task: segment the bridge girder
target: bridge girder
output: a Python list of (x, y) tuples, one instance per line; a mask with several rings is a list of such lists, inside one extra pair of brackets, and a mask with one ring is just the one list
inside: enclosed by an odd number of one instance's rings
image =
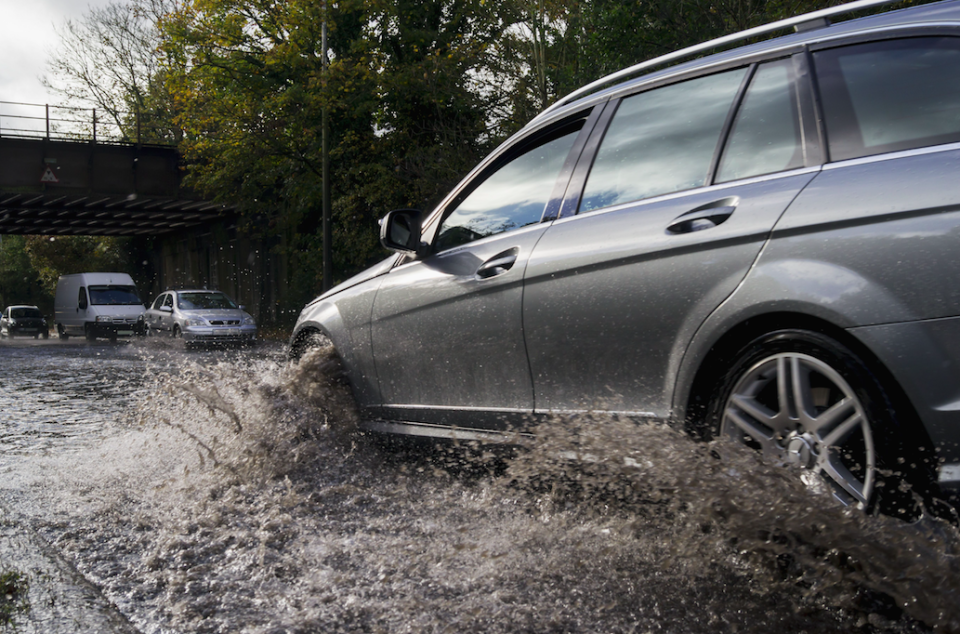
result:
[(161, 235), (211, 223), (234, 215), (234, 208), (202, 199), (181, 185), (182, 173), (178, 151), (172, 147), (98, 143), (43, 139), (0, 138), (0, 234), (144, 236)]

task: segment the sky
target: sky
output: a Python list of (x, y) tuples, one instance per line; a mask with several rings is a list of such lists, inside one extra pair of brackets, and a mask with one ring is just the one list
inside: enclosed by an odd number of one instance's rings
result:
[(61, 27), (67, 19), (80, 19), (92, 6), (97, 7), (124, 0), (0, 0), (0, 76), (0, 102), (13, 102), (43, 104), (57, 102), (57, 98), (42, 86), (40, 78), (46, 71), (46, 62), (57, 45), (56, 27)]

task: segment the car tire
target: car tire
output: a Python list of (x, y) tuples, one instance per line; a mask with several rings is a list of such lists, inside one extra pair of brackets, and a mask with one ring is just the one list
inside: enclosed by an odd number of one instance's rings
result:
[(63, 324), (57, 324), (57, 330), (59, 339), (60, 339), (65, 341), (69, 339), (69, 335), (65, 331)]
[(826, 487), (833, 497), (845, 504), (907, 519), (916, 519), (924, 508), (918, 502), (929, 504), (935, 484), (935, 459), (929, 454), (932, 445), (912, 419), (909, 408), (894, 402), (895, 386), (887, 386), (862, 358), (833, 338), (811, 331), (790, 329), (767, 333), (743, 347), (719, 382), (708, 407), (708, 423), (716, 435), (760, 450), (769, 461), (801, 467), (803, 481), (817, 488)]
[(88, 325), (85, 329), (85, 340), (92, 342), (96, 340), (96, 334), (94, 330)]

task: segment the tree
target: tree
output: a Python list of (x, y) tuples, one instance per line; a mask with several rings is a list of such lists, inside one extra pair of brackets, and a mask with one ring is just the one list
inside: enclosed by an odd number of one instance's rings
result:
[[(172, 62), (166, 77), (185, 136), (182, 148), (190, 166), (192, 183), (210, 196), (241, 205), (249, 226), (267, 235), (280, 235), (288, 256), (307, 262), (318, 278), (306, 281), (314, 293), (321, 271), (316, 259), (321, 191), (321, 114), (326, 107), (331, 118), (331, 152), (335, 247), (335, 277), (342, 278), (385, 254), (377, 244), (376, 218), (394, 206), (429, 206), (473, 165), (497, 139), (489, 131), (490, 97), (477, 88), (500, 30), (496, 15), (479, 0), (347, 0), (325, 7), (319, 0), (292, 0), (282, 3), (255, 0), (193, 0), (162, 22), (165, 55)], [(325, 19), (330, 30), (330, 69), (324, 74), (321, 27)]]
[(26, 240), (24, 236), (12, 235), (0, 236), (0, 310), (7, 305), (16, 304), (30, 304), (52, 309), (52, 296), (44, 293), (39, 282), (37, 273), (32, 265), (29, 253), (26, 248)]
[(139, 269), (139, 262), (133, 261), (138, 252), (134, 239), (98, 236), (70, 236), (60, 237), (38, 236), (25, 236), (24, 241), (24, 248), (37, 283), (42, 292), (52, 297), (60, 275), (94, 271), (126, 271)]
[(80, 21), (66, 21), (58, 31), (60, 47), (48, 61), (48, 74), (41, 79), (44, 85), (63, 97), (62, 106), (93, 106), (110, 121), (122, 140), (152, 142), (178, 142), (181, 132), (172, 124), (174, 112), (170, 108), (171, 103), (159, 74), (161, 59), (158, 53), (160, 43), (159, 20), (178, 6), (179, 0), (129, 0), (91, 9)]

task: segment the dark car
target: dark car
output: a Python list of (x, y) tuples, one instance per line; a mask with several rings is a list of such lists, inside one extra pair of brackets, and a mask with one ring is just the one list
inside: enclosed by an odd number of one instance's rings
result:
[(0, 319), (0, 337), (30, 336), (36, 338), (49, 338), (48, 324), (38, 307), (25, 305), (6, 306)]
[[(960, 2), (943, 2), (830, 24), (830, 17), (878, 3), (860, 2), (811, 14), (701, 45), (611, 75), (550, 107), (482, 162), (428, 215), (401, 209), (381, 222), (381, 239), (396, 254), (314, 300), (303, 309), (290, 341), (294, 358), (319, 334), (331, 340), (340, 355), (369, 429), (406, 434), (472, 437), (589, 410), (670, 422), (706, 439), (722, 435), (757, 449), (774, 461), (797, 464), (808, 480), (849, 506), (900, 505), (898, 487), (879, 480), (903, 478), (927, 497), (960, 486), (960, 57)], [(648, 69), (789, 26), (798, 32), (645, 73)]]

